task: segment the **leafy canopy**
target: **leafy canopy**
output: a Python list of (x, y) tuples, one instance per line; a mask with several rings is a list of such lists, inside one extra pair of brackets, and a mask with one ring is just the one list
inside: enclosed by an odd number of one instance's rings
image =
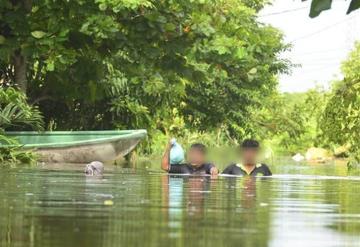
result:
[[(0, 7), (0, 79), (8, 85), (16, 86), (19, 73), (26, 73), (26, 92), (30, 103), (38, 105), (44, 116), (48, 129), (80, 129), (145, 128), (170, 133), (179, 122), (183, 127), (197, 131), (210, 131), (219, 128), (226, 130), (231, 137), (241, 138), (252, 131), (249, 124), (250, 107), (258, 104), (276, 89), (278, 73), (286, 71), (290, 63), (279, 58), (279, 54), (289, 47), (282, 42), (282, 34), (275, 28), (258, 22), (256, 14), (268, 2), (264, 0), (200, 0), (194, 1), (154, 0), (129, 0), (55, 1), (38, 0), (34, 1), (6, 1)], [(19, 61), (25, 61), (26, 69), (18, 65)]]
[(360, 44), (356, 43), (354, 50), (350, 54), (346, 61), (343, 62), (342, 67), (342, 72), (344, 76), (343, 80), (334, 83), (333, 89), (323, 114), (320, 125), (325, 136), (329, 142), (339, 145), (350, 145), (356, 159), (360, 160), (360, 146), (359, 142), (360, 134), (360, 121), (359, 117), (360, 111), (360, 52)]

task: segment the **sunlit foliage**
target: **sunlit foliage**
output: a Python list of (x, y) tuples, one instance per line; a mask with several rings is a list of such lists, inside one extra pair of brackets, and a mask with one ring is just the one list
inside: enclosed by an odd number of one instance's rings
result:
[(28, 151), (21, 151), (21, 145), (14, 139), (10, 138), (5, 135), (5, 130), (10, 130), (14, 129), (21, 130), (37, 130), (39, 131), (43, 129), (43, 119), (41, 114), (38, 109), (27, 104), (26, 97), (23, 93), (11, 88), (3, 89), (5, 88), (0, 87), (0, 143), (5, 144), (12, 147), (0, 147), (0, 164), (26, 163), (34, 162), (36, 159), (35, 155)]
[(342, 65), (342, 72), (345, 78), (341, 81), (335, 82), (333, 88), (331, 96), (326, 106), (321, 122), (321, 127), (327, 140), (338, 145), (350, 145), (353, 154), (359, 161), (360, 157), (360, 144), (359, 140), (360, 136), (360, 63), (360, 43), (357, 43), (347, 59)]
[(248, 124), (250, 113), (248, 108), (276, 90), (277, 80), (276, 75), (287, 70), (289, 62), (279, 59), (278, 55), (289, 47), (282, 42), (282, 35), (278, 30), (258, 22), (255, 14), (267, 3), (263, 0), (251, 1), (244, 0), (154, 1), (139, 0), (47, 1), (26, 1), (5, 1), (0, 7), (0, 78), (4, 84), (16, 86), (26, 92), (30, 103), (38, 105), (44, 115), (47, 129), (79, 129), (147, 128), (150, 132), (156, 129), (168, 134), (180, 120), (184, 127), (196, 131), (215, 131), (219, 128), (224, 129), (233, 138), (240, 138), (250, 131)]
[(294, 154), (299, 152), (303, 153), (309, 148), (313, 146), (322, 146), (326, 145), (323, 141), (321, 129), (319, 125), (319, 120), (322, 114), (327, 98), (327, 94), (323, 89), (318, 89), (310, 90), (304, 93), (275, 93), (271, 96), (266, 98), (261, 106), (253, 111), (252, 120), (259, 139), (271, 141), (275, 149), (282, 151), (286, 151), (286, 153)]

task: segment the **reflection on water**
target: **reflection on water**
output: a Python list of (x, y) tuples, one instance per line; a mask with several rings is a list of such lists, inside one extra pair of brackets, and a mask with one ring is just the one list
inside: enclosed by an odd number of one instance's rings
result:
[(67, 246), (87, 246), (232, 246), (259, 247), (304, 246), (308, 247), (335, 246), (360, 246), (360, 179), (353, 172), (349, 178), (345, 167), (336, 164), (311, 166), (305, 165), (288, 165), (272, 167), (278, 175), (271, 178), (249, 178), (221, 177), (214, 179), (207, 177), (171, 176), (155, 171), (116, 168), (108, 169), (103, 178), (84, 177), (82, 173), (82, 168), (46, 167), (38, 169), (3, 169), (0, 176), (0, 246)]

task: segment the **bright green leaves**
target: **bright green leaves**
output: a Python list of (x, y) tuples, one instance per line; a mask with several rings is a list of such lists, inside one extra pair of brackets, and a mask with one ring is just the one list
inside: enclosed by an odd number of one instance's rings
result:
[[(29, 91), (33, 100), (38, 102), (47, 119), (52, 119), (60, 129), (147, 128), (151, 131), (156, 128), (166, 131), (174, 131), (175, 126), (187, 127), (191, 125), (192, 130), (209, 130), (221, 126), (233, 137), (242, 137), (248, 132), (249, 107), (276, 88), (275, 75), (288, 65), (277, 56), (287, 47), (282, 43), (282, 36), (270, 28), (257, 23), (255, 17), (256, 9), (250, 8), (250, 1), (225, 0), (163, 1), (137, 0), (49, 1), (40, 0), (35, 2), (26, 25), (20, 22), (21, 18), (11, 12), (12, 19), (17, 25), (11, 25), (19, 42), (15, 47), (28, 57)], [(0, 56), (2, 64), (8, 65), (8, 60)], [(255, 6), (262, 6), (262, 0), (257, 0)], [(4, 36), (6, 45), (11, 42)]]
[(234, 47), (235, 49), (236, 47), (237, 40), (233, 38), (228, 37), (225, 35), (220, 35), (222, 36), (217, 36), (214, 38), (210, 44), (213, 48), (213, 50), (217, 51), (217, 52), (219, 55), (230, 54)]
[(208, 0), (190, 0), (190, 2), (195, 3), (205, 4), (206, 3), (210, 1)]
[(343, 64), (342, 69), (345, 79), (344, 79), (333, 84), (333, 90), (327, 103), (321, 121), (321, 128), (327, 141), (330, 143), (337, 145), (346, 145), (350, 144), (352, 153), (357, 160), (360, 160), (360, 144), (359, 146), (360, 132), (360, 75), (359, 71), (360, 65), (359, 59), (360, 55), (360, 45), (358, 42), (353, 50), (350, 54), (347, 60)]
[(357, 72), (360, 70), (360, 51), (359, 53), (360, 48), (360, 44), (358, 41), (355, 45), (355, 47), (354, 51), (349, 54), (347, 60), (345, 60), (342, 64), (341, 68), (342, 72), (346, 78), (351, 78), (356, 80), (360, 80), (360, 73)]
[(102, 11), (108, 10), (109, 9), (113, 11), (114, 13), (118, 13), (123, 10), (127, 9), (134, 10), (140, 7), (151, 7), (152, 5), (151, 1), (145, 0), (95, 0), (95, 2), (99, 5), (99, 9)]
[(258, 137), (273, 141), (279, 146), (284, 148), (291, 153), (304, 152), (310, 147), (315, 146), (320, 146), (323, 139), (318, 137), (322, 134), (319, 130), (319, 118), (323, 112), (327, 97), (326, 93), (322, 90), (310, 90), (304, 93), (274, 93), (269, 96), (262, 99), (257, 106), (251, 108), (251, 116), (253, 127), (256, 131)]
[(248, 108), (276, 88), (277, 81), (275, 75), (287, 66), (284, 61), (277, 58), (277, 54), (286, 49), (282, 42), (282, 36), (269, 27), (259, 25), (253, 17), (254, 11), (238, 1), (214, 1), (207, 3), (203, 11), (192, 13), (192, 19), (191, 32), (201, 38), (195, 43), (193, 56), (190, 56), (190, 61), (197, 69), (205, 74), (205, 78), (191, 83), (187, 88), (187, 104), (183, 112), (187, 115), (184, 119), (190, 119), (191, 126), (206, 130), (223, 126), (232, 137), (241, 138), (253, 132), (248, 127), (249, 112)]
[(41, 114), (37, 108), (32, 106), (28, 105), (26, 96), (21, 92), (18, 91), (11, 87), (6, 89), (0, 87), (0, 131), (5, 130), (10, 127), (17, 127), (18, 129), (31, 128), (29, 129), (39, 130), (39, 131), (43, 129), (43, 118)]
[(216, 32), (212, 24), (212, 17), (207, 14), (203, 12), (195, 12), (195, 10), (192, 14), (191, 18), (192, 24), (184, 29), (184, 32), (188, 33), (190, 32), (194, 32), (201, 35), (210, 36)]
[(247, 56), (247, 52), (246, 48), (242, 47), (237, 47), (235, 51), (235, 54), (236, 58), (241, 59), (245, 58)]
[(49, 71), (54, 71), (55, 68), (54, 61), (51, 61), (47, 62), (46, 66), (46, 70)]
[(219, 55), (223, 55), (221, 56), (227, 55), (229, 59), (234, 60), (232, 59), (239, 60), (246, 59), (246, 55), (247, 57), (248, 55), (247, 49), (244, 46), (245, 42), (240, 39), (236, 38), (233, 36), (229, 36), (222, 34), (220, 35), (214, 35), (214, 37), (210, 42), (206, 44), (206, 49), (208, 49), (211, 51), (215, 52)]
[(257, 70), (255, 67), (251, 69), (250, 69), (247, 74), (248, 78), (250, 82), (254, 80), (256, 76)]
[(149, 95), (154, 96), (160, 96), (163, 92), (166, 86), (161, 75), (160, 74), (156, 74), (152, 76), (151, 76), (149, 80), (145, 82), (144, 88), (144, 92)]
[(90, 36), (94, 36), (94, 37), (102, 39), (106, 39), (114, 37), (115, 33), (119, 31), (119, 25), (115, 20), (113, 17), (105, 15), (92, 15), (87, 18), (80, 29), (80, 33), (81, 32)]
[(257, 73), (257, 69), (255, 68), (251, 68), (253, 69), (249, 70), (248, 74), (255, 75)]
[(31, 34), (34, 38), (39, 39), (43, 38), (46, 34), (45, 32), (41, 31), (32, 31)]

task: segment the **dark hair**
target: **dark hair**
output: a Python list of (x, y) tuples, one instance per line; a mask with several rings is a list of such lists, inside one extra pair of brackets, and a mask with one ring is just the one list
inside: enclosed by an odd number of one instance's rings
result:
[(195, 149), (199, 151), (204, 154), (206, 154), (207, 150), (206, 146), (204, 144), (200, 143), (195, 143), (191, 145), (190, 148), (191, 149)]
[(241, 149), (259, 149), (260, 147), (260, 146), (259, 142), (253, 139), (245, 139), (242, 143), (241, 145)]

